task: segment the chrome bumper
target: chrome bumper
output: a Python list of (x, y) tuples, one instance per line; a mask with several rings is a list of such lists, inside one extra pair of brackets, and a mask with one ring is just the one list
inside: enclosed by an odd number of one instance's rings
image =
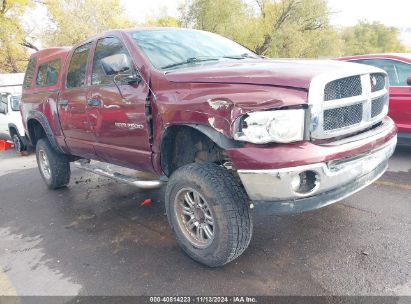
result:
[[(320, 208), (343, 199), (367, 186), (376, 180), (386, 171), (388, 164), (388, 160), (394, 152), (397, 142), (397, 138), (395, 135), (390, 141), (379, 147), (366, 153), (345, 159), (334, 160), (327, 163), (320, 163), (309, 165), (289, 168), (266, 170), (237, 170), (240, 178), (250, 199), (253, 201), (257, 211), (263, 213), (295, 213), (307, 211)], [(316, 177), (317, 184), (312, 190), (305, 194), (297, 193), (291, 186), (292, 178), (304, 171), (314, 172)]]

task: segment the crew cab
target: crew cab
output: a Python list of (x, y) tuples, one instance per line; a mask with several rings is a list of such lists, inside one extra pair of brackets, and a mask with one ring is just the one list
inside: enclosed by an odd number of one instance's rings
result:
[[(382, 70), (374, 67), (336, 61), (284, 60), (264, 59), (236, 43), (218, 35), (198, 30), (167, 28), (146, 28), (111, 31), (100, 34), (70, 48), (58, 48), (39, 51), (31, 56), (25, 78), (21, 110), (28, 138), (36, 148), (37, 160), (41, 175), (48, 187), (54, 189), (68, 185), (70, 178), (70, 162), (74, 161), (84, 169), (120, 180), (141, 188), (148, 189), (165, 186), (165, 206), (169, 222), (179, 244), (188, 255), (199, 262), (212, 267), (221, 266), (237, 258), (249, 245), (253, 229), (253, 213), (273, 214), (296, 213), (320, 208), (343, 199), (370, 184), (384, 173), (397, 141), (395, 123), (387, 117), (388, 105), (387, 74)], [(157, 177), (152, 180), (143, 180), (107, 169), (112, 165), (153, 173)], [(111, 164), (104, 167), (94, 160)]]
[(397, 126), (398, 130), (398, 143), (400, 144), (411, 145), (411, 53), (384, 53), (382, 54), (367, 54), (338, 58), (340, 60), (363, 64), (371, 65), (382, 69), (388, 74), (389, 86), (389, 116), (393, 119)]

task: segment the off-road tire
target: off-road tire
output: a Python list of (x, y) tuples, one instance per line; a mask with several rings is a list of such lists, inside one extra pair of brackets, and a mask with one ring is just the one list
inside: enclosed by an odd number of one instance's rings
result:
[[(252, 219), (248, 206), (248, 198), (244, 190), (239, 184), (235, 178), (228, 170), (213, 163), (194, 163), (182, 167), (176, 170), (170, 178), (167, 186), (165, 199), (168, 221), (179, 244), (182, 248), (191, 258), (200, 263), (212, 267), (218, 267), (230, 262), (242, 254), (248, 246), (251, 239), (253, 226)], [(196, 190), (207, 202), (213, 214), (214, 220), (216, 224), (214, 230), (214, 236), (207, 248), (199, 248), (193, 245), (185, 235), (177, 218), (178, 215), (175, 207), (177, 194), (183, 189), (188, 188)]]
[[(42, 138), (37, 141), (36, 147), (36, 156), (39, 170), (44, 181), (50, 189), (57, 189), (66, 186), (69, 182), (71, 173), (69, 160), (67, 156), (59, 152), (54, 149), (46, 138)], [(43, 172), (40, 159), (42, 157), (42, 153), (45, 153), (49, 164), (49, 176)]]

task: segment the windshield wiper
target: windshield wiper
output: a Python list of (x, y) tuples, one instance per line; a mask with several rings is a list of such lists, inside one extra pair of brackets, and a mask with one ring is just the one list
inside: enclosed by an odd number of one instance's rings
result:
[(235, 59), (239, 59), (237, 60), (246, 59), (258, 59), (260, 58), (253, 56), (255, 55), (251, 56), (247, 53), (243, 53), (245, 54), (237, 55), (231, 55), (223, 56), (220, 58)]
[(184, 61), (175, 63), (161, 67), (161, 69), (165, 69), (174, 67), (187, 64), (199, 62), (210, 61), (217, 61), (220, 59), (216, 57), (192, 57), (190, 58), (189, 58)]

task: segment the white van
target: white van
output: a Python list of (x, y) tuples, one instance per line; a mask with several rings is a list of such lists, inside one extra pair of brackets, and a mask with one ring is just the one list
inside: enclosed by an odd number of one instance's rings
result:
[(21, 152), (27, 149), (27, 142), (25, 136), (24, 129), (20, 112), (21, 90), (21, 86), (24, 76), (21, 72), (16, 74), (0, 74), (0, 139), (12, 140), (16, 151)]

